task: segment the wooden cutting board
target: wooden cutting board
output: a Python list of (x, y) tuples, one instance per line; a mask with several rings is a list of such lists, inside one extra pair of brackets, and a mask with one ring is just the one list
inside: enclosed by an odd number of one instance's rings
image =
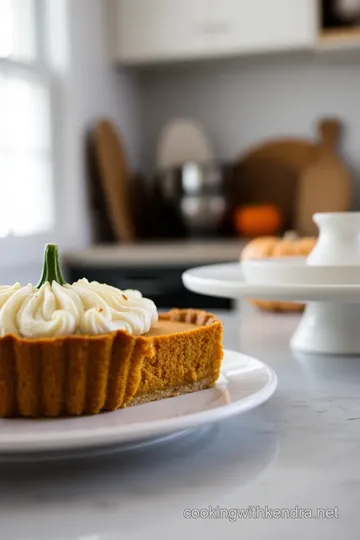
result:
[(130, 193), (129, 189), (130, 175), (128, 163), (121, 139), (114, 125), (108, 120), (105, 119), (98, 122), (93, 133), (93, 142), (101, 180), (107, 211), (112, 225), (114, 234), (118, 241), (123, 242), (131, 242), (135, 240), (136, 234), (134, 225), (130, 209)]
[(301, 173), (314, 158), (317, 150), (317, 144), (307, 139), (295, 138), (285, 138), (266, 142), (258, 146), (252, 148), (243, 155), (238, 161), (247, 164), (263, 160), (270, 160), (279, 163), (284, 166), (289, 168), (297, 174)]
[(319, 123), (320, 140), (316, 155), (314, 159), (303, 172), (299, 180), (296, 198), (295, 221), (295, 228), (301, 235), (314, 235), (318, 233), (317, 227), (313, 222), (312, 215), (317, 212), (336, 212), (347, 211), (351, 208), (352, 200), (352, 180), (350, 172), (337, 154), (336, 150), (340, 137), (341, 125), (338, 119), (327, 119)]
[(320, 140), (312, 140), (297, 138), (271, 140), (252, 148), (236, 160), (230, 186), (227, 190), (233, 206), (259, 202), (272, 203), (279, 207), (285, 217), (285, 228), (295, 230), (300, 234), (311, 235), (318, 234), (312, 222), (312, 214), (318, 211), (341, 211), (350, 209), (351, 199), (351, 188), (350, 175), (345, 166), (337, 155), (335, 149), (339, 138), (340, 124), (332, 119), (324, 118), (319, 122)]
[(250, 150), (241, 158), (236, 161), (228, 197), (234, 206), (262, 203), (271, 203), (278, 207), (284, 217), (284, 230), (294, 229), (294, 210), (298, 179), (316, 154), (316, 144), (305, 139), (293, 139), (281, 139), (267, 142)]

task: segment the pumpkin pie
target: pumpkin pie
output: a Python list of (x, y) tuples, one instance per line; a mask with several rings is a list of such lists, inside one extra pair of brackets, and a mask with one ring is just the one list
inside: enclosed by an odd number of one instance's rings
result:
[[(289, 231), (284, 234), (283, 238), (272, 236), (261, 236), (252, 240), (245, 246), (240, 255), (240, 262), (250, 259), (260, 259), (278, 257), (299, 257), (308, 256), (315, 246), (317, 239), (316, 237), (299, 237), (297, 233), (293, 231)], [(274, 301), (251, 299), (248, 301), (258, 308), (265, 311), (295, 312), (304, 310), (304, 304), (291, 302)]]
[(128, 404), (133, 405), (204, 389), (214, 386), (218, 378), (223, 354), (222, 343), (222, 324), (215, 316), (204, 311), (174, 309), (165, 314), (160, 314), (158, 322), (145, 335), (145, 339), (151, 340), (154, 348), (154, 356), (145, 356), (142, 365), (140, 383), (135, 394)]
[(140, 292), (131, 290), (123, 291), (111, 286), (83, 279), (71, 284), (66, 283), (60, 271), (57, 247), (49, 244), (45, 251), (43, 274), (37, 286), (27, 285), (0, 286), (0, 417), (53, 417), (71, 415), (94, 414), (191, 392), (214, 386), (219, 374), (222, 355), (222, 324), (215, 316), (204, 311), (174, 309), (164, 314), (158, 314), (155, 304), (142, 296)]

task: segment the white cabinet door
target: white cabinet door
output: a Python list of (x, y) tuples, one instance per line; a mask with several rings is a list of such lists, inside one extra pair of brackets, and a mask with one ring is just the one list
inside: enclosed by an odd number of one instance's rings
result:
[(206, 9), (205, 0), (118, 0), (117, 21), (117, 56), (121, 61), (134, 62), (159, 61), (169, 59), (184, 59), (204, 56), (206, 51), (208, 36), (204, 30), (203, 25)]
[(314, 46), (316, 35), (316, 0), (206, 0), (206, 21), (202, 28), (208, 39), (208, 53), (213, 54), (257, 52), (264, 51), (309, 48)]
[(316, 29), (316, 0), (116, 0), (118, 6), (116, 23), (117, 43), (116, 57), (121, 61), (131, 63), (159, 62), (165, 60), (182, 60), (220, 56), (292, 49), (310, 48), (315, 45)]

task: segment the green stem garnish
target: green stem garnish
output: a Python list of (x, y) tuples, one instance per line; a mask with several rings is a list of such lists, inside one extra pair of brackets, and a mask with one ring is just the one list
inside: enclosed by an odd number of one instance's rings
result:
[(52, 281), (55, 281), (61, 285), (64, 285), (66, 282), (63, 277), (60, 269), (59, 260), (59, 254), (57, 245), (53, 244), (47, 244), (45, 248), (44, 256), (43, 267), (41, 278), (39, 282), (36, 287), (38, 289), (46, 282), (52, 283)]

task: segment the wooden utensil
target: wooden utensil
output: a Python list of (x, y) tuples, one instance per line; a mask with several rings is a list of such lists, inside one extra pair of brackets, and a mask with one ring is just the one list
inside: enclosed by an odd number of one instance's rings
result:
[(128, 163), (121, 139), (112, 123), (105, 119), (98, 122), (93, 133), (93, 140), (107, 209), (114, 233), (118, 241), (126, 242), (130, 242), (134, 241), (136, 236), (135, 229), (130, 210), (129, 196), (129, 189), (130, 175)]
[(336, 119), (327, 119), (320, 122), (319, 129), (321, 138), (314, 161), (305, 169), (299, 181), (296, 199), (295, 222), (295, 228), (301, 235), (313, 235), (318, 233), (317, 228), (312, 219), (313, 214), (317, 212), (334, 212), (349, 211), (352, 201), (352, 185), (351, 174), (336, 152), (336, 148), (339, 141), (341, 130), (341, 123)]

